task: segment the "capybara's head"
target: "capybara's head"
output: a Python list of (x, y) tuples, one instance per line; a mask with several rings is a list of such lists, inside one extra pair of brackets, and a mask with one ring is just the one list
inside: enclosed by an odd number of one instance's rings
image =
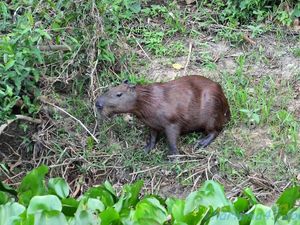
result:
[(96, 107), (103, 116), (108, 117), (109, 117), (115, 114), (121, 113), (125, 113), (129, 112), (134, 109), (136, 102), (136, 94), (135, 85), (129, 84), (128, 80), (125, 80), (123, 83), (117, 86), (110, 89), (102, 95), (97, 98), (96, 103)]

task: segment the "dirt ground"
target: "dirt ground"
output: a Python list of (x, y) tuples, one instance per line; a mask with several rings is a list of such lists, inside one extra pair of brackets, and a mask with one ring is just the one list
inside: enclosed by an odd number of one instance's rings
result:
[[(51, 167), (50, 176), (60, 175), (67, 179), (74, 195), (78, 195), (94, 184), (98, 184), (107, 179), (111, 181), (117, 189), (126, 183), (141, 179), (145, 179), (145, 191), (170, 196), (184, 197), (192, 191), (197, 189), (205, 179), (213, 179), (221, 182), (224, 186), (228, 197), (232, 198), (241, 194), (243, 188), (250, 187), (262, 202), (271, 204), (281, 191), (293, 182), (299, 182), (300, 167), (300, 149), (291, 154), (286, 153), (284, 147), (274, 150), (274, 146), (280, 144), (277, 140), (272, 140), (272, 127), (267, 125), (251, 127), (239, 122), (224, 131), (212, 146), (204, 150), (194, 151), (192, 147), (193, 136), (182, 137), (179, 143), (180, 148), (185, 154), (179, 164), (173, 165), (163, 158), (166, 146), (162, 141), (150, 156), (144, 156), (140, 147), (144, 144), (145, 128), (142, 124), (136, 121), (118, 123), (117, 118), (113, 124), (107, 124), (109, 130), (103, 134), (109, 138), (96, 148), (90, 147), (86, 140), (88, 135), (81, 128), (76, 121), (52, 109), (44, 108), (41, 114), (44, 123), (38, 126), (22, 121), (11, 124), (0, 137), (0, 150), (1, 170), (0, 179), (12, 185), (17, 185), (26, 172), (41, 163), (45, 163)], [(237, 46), (233, 46), (228, 42), (219, 40), (213, 36), (203, 34), (198, 39), (183, 40), (187, 49), (192, 42), (189, 62), (188, 60), (188, 50), (185, 55), (180, 57), (165, 57), (157, 58), (150, 54), (150, 60), (146, 56), (140, 59), (146, 62), (146, 66), (135, 68), (139, 74), (143, 74), (149, 79), (155, 81), (167, 81), (183, 75), (200, 74), (222, 83), (226, 73), (232, 74), (236, 71), (238, 66), (236, 60), (240, 56), (246, 56), (250, 58), (243, 68), (245, 74), (258, 80), (265, 76), (271, 76), (277, 86), (287, 82), (294, 92), (288, 103), (288, 111), (294, 115), (296, 119), (300, 122), (300, 57), (294, 55), (291, 50), (300, 46), (299, 34), (287, 33), (283, 38), (279, 38), (273, 33), (267, 33), (255, 39), (257, 46), (247, 43)], [(203, 52), (213, 57), (216, 67), (212, 69), (206, 66), (203, 59)], [(95, 121), (91, 120), (86, 126), (97, 134)], [(278, 106), (283, 100), (279, 96), (286, 91), (283, 85), (278, 94)], [(129, 141), (124, 133), (131, 132), (132, 136)], [(20, 128), (19, 124), (28, 125), (26, 131)], [(236, 156), (239, 154), (237, 149), (245, 151), (241, 157)], [(181, 65), (181, 70), (173, 67), (174, 63)], [(300, 141), (300, 130), (298, 136)]]

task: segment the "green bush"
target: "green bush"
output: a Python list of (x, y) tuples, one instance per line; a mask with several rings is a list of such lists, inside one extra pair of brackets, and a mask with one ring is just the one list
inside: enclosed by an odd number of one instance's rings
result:
[(20, 101), (22, 108), (31, 114), (38, 111), (38, 107), (35, 99), (39, 94), (38, 82), (40, 77), (40, 73), (36, 65), (43, 63), (43, 57), (40, 51), (37, 47), (38, 42), (45, 38), (51, 38), (44, 29), (36, 28), (34, 26), (34, 19), (30, 13), (25, 13), (22, 15), (15, 18), (16, 22), (12, 22), (11, 16), (8, 12), (8, 6), (3, 2), (0, 3), (2, 21), (4, 21), (3, 26), (0, 26), (0, 32), (4, 34), (0, 36), (0, 119), (0, 123), (4, 121), (10, 117), (13, 108), (18, 101)]
[[(291, 25), (293, 19), (300, 16), (300, 3), (296, 0), (287, 1), (277, 0), (274, 1), (270, 0), (231, 0), (227, 1), (219, 0), (209, 1), (210, 8), (211, 7), (217, 8), (217, 12), (222, 12), (217, 14), (220, 22), (224, 23), (228, 23), (232, 26), (236, 27), (236, 26), (245, 24), (261, 22), (265, 21), (267, 17), (275, 18), (281, 23), (285, 25)], [(285, 11), (285, 7), (284, 6), (288, 5), (291, 10), (289, 12)]]
[(151, 225), (160, 224), (194, 225), (198, 224), (215, 225), (241, 224), (260, 225), (264, 224), (271, 225), (295, 225), (300, 223), (300, 208), (296, 206), (296, 201), (300, 199), (300, 187), (290, 187), (284, 191), (272, 207), (261, 204), (257, 200), (250, 189), (245, 189), (242, 197), (238, 197), (232, 202), (227, 199), (224, 193), (222, 186), (216, 182), (211, 180), (205, 182), (199, 190), (189, 194), (186, 199), (179, 199), (172, 197), (165, 199), (156, 195), (140, 195), (143, 184), (141, 180), (133, 184), (124, 186), (121, 195), (117, 195), (115, 190), (108, 181), (103, 184), (92, 187), (77, 199), (70, 197), (69, 192), (70, 189), (66, 181), (61, 178), (50, 178), (47, 183), (44, 178), (48, 171), (47, 167), (43, 165), (28, 173), (25, 177), (16, 191), (0, 181), (0, 225), (17, 224), (34, 224), (38, 225), (49, 224), (101, 224), (105, 225), (114, 224), (134, 225), (143, 224)]

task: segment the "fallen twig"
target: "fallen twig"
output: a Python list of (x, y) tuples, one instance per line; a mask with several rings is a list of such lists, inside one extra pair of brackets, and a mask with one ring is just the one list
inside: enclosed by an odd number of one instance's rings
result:
[(17, 120), (24, 120), (34, 123), (39, 124), (43, 121), (39, 119), (35, 119), (27, 116), (21, 115), (16, 115), (16, 118), (9, 120), (4, 124), (3, 123), (0, 127), (0, 136), (2, 133), (6, 128), (7, 127), (13, 122)]
[(40, 99), (41, 101), (56, 108), (70, 117), (79, 123), (91, 136), (96, 142), (97, 143), (99, 143), (99, 141), (87, 128), (81, 121), (63, 109), (61, 107), (57, 106), (54, 104), (46, 101), (41, 98)]
[(244, 40), (253, 45), (256, 45), (256, 42), (249, 38), (247, 34), (244, 34), (243, 37)]
[(150, 61), (152, 61), (148, 54), (146, 52), (143, 48), (135, 37), (134, 38), (135, 40), (138, 45), (145, 55)]
[(71, 48), (69, 46), (65, 45), (42, 45), (37, 47), (42, 51), (71, 51)]
[(189, 52), (186, 64), (185, 66), (183, 75), (185, 76), (186, 74), (187, 68), (190, 61), (191, 54), (192, 50), (192, 42), (190, 42), (189, 45)]

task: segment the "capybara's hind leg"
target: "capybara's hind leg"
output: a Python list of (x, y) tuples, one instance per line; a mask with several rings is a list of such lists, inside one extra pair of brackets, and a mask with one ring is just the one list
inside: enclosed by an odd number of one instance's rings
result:
[(155, 146), (157, 142), (158, 136), (158, 131), (151, 129), (150, 131), (150, 135), (147, 142), (146, 146), (144, 148), (145, 153), (149, 153)]
[(218, 135), (220, 133), (215, 131), (213, 132), (208, 133), (208, 135), (203, 138), (202, 138), (198, 141), (194, 147), (194, 149), (201, 147), (203, 148), (207, 147)]
[(177, 139), (179, 135), (179, 130), (177, 125), (173, 124), (174, 125), (168, 125), (170, 126), (166, 127), (165, 131), (167, 138), (169, 146), (169, 150), (168, 155), (178, 155), (177, 143)]

